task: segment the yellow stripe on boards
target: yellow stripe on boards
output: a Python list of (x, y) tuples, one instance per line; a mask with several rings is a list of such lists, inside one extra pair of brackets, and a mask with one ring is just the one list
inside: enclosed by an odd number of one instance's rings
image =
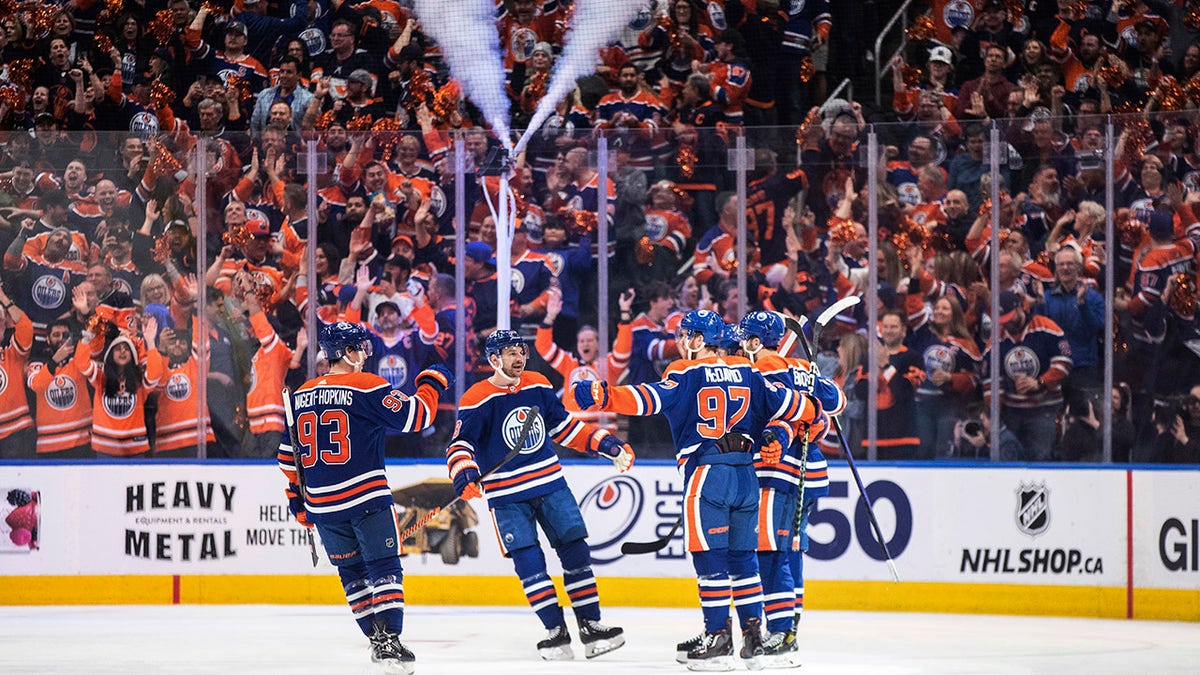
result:
[[(805, 608), (813, 610), (920, 612), (1126, 618), (1126, 590), (1119, 587), (931, 583), (902, 582), (808, 581)], [(174, 577), (166, 575), (106, 576), (0, 576), (0, 605), (171, 604), (174, 600)], [(345, 600), (337, 575), (329, 574), (281, 576), (255, 575), (182, 576), (179, 580), (179, 602), (185, 604), (343, 604)], [(527, 602), (516, 576), (409, 576), (404, 579), (406, 601), (411, 605), (472, 605), (523, 606)], [(676, 578), (601, 578), (597, 581), (602, 602), (607, 606), (668, 607), (694, 608), (698, 606), (696, 580)], [(1134, 619), (1200, 621), (1200, 590), (1138, 589), (1134, 593)], [(561, 601), (567, 602), (560, 578), (554, 579)]]

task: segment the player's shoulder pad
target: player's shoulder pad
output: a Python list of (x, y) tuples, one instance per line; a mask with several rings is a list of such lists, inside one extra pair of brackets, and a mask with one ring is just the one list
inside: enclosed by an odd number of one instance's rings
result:
[(465, 391), (458, 404), (459, 410), (478, 407), (491, 397), (504, 392), (499, 389), (489, 381), (485, 379), (477, 382), (472, 385)]
[(1030, 319), (1029, 331), (1039, 331), (1049, 333), (1061, 337), (1064, 333), (1062, 329), (1058, 324), (1048, 317), (1043, 315), (1035, 315)]
[(527, 370), (522, 373), (520, 381), (521, 388), (529, 387), (544, 386), (549, 387), (550, 385), (549, 381), (543, 374), (536, 372)]
[(378, 374), (362, 372), (360, 373), (350, 373), (334, 375), (330, 375), (325, 378), (327, 386), (337, 386), (366, 391), (371, 391), (383, 387), (391, 387), (390, 383)]
[(788, 369), (790, 365), (789, 360), (777, 354), (766, 354), (758, 358), (754, 364), (755, 368), (760, 372), (764, 374), (769, 374), (783, 371)]
[(662, 374), (663, 379), (666, 379), (668, 376), (684, 372), (696, 363), (695, 360), (683, 358), (679, 358), (669, 363), (664, 370)]

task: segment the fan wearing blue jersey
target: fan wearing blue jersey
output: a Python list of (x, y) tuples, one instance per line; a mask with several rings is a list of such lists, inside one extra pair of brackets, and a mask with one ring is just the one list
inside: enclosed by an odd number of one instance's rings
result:
[[(287, 434), (278, 451), (278, 464), (289, 480), (289, 507), (302, 525), (316, 527), (330, 562), (337, 567), (351, 611), (362, 632), (370, 638), (372, 661), (412, 674), (416, 657), (399, 641), (404, 615), (403, 573), (399, 557), (400, 538), (392, 510), (393, 499), (385, 475), (384, 452), (386, 431), (415, 432), (429, 426), (434, 417), (440, 394), (453, 385), (453, 377), (447, 368), (435, 364), (415, 376), (416, 396), (405, 395), (378, 375), (363, 372), (363, 367), (372, 353), (371, 335), (364, 327), (342, 321), (322, 327), (318, 338), (321, 352), (330, 365), (329, 373), (306, 382), (293, 395), (295, 449)], [(307, 488), (301, 493), (294, 463), (298, 454)]]
[(784, 448), (791, 444), (791, 428), (786, 422), (811, 422), (820, 412), (820, 403), (808, 394), (767, 382), (745, 357), (718, 355), (725, 325), (716, 311), (700, 310), (687, 313), (680, 323), (685, 358), (671, 363), (660, 382), (620, 386), (599, 382), (577, 382), (572, 391), (582, 410), (591, 408), (633, 415), (665, 414), (670, 426), (685, 484), (683, 510), (686, 543), (696, 571), (706, 632), (685, 657), (689, 670), (732, 669), (733, 644), (728, 623), (731, 600), (737, 611), (742, 631), (741, 657), (750, 668), (762, 667), (762, 591), (757, 558), (758, 487), (752, 453), (768, 427)]
[[(591, 456), (604, 455), (622, 472), (627, 471), (635, 460), (632, 448), (606, 430), (570, 417), (548, 380), (543, 375), (525, 370), (529, 351), (518, 332), (504, 329), (492, 332), (485, 341), (485, 356), (493, 371), (492, 376), (473, 385), (462, 396), (454, 435), (445, 455), (456, 492), (466, 500), (487, 496), (502, 553), (511, 558), (529, 603), (549, 633), (538, 645), (539, 656), (547, 660), (572, 660), (571, 639), (536, 531), (539, 525), (561, 562), (565, 587), (579, 627), (580, 638), (589, 659), (624, 645), (623, 629), (600, 624), (600, 608), (585, 524), (575, 499), (565, 481), (552, 441)], [(541, 409), (517, 455), (504, 463), (505, 457), (515, 448), (522, 427), (534, 405)], [(504, 461), (487, 479), (481, 479), (481, 469), (489, 471)]]
[[(794, 425), (792, 444), (781, 448), (781, 461), (768, 463), (768, 453), (765, 449), (754, 458), (760, 488), (759, 539), (758, 558), (763, 584), (768, 636), (764, 643), (764, 665), (786, 667), (797, 665), (796, 656), (795, 628), (803, 605), (803, 554), (808, 549), (807, 522), (818, 498), (828, 494), (828, 473), (826, 461), (817, 443), (828, 425), (828, 416), (838, 415), (845, 406), (845, 394), (829, 379), (815, 375), (809, 361), (779, 355), (778, 346), (786, 332), (782, 316), (773, 311), (754, 311), (743, 317), (739, 324), (742, 335), (742, 350), (768, 381), (812, 394), (821, 402), (822, 412), (811, 425)], [(804, 487), (803, 504), (797, 528), (797, 504), (801, 482)], [(798, 536), (798, 546), (792, 546)]]

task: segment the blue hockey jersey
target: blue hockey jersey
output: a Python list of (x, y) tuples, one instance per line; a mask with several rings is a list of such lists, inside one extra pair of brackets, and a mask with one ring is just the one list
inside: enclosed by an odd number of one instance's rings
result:
[(285, 434), (277, 455), (279, 466), (292, 484), (297, 484), (293, 454), (299, 451), (306, 482), (305, 505), (311, 523), (329, 523), (345, 521), (370, 511), (391, 507), (393, 502), (384, 468), (385, 434), (387, 430), (414, 432), (429, 426), (436, 413), (439, 392), (429, 384), (420, 385), (412, 398), (395, 389), (381, 376), (365, 373), (327, 374), (308, 381), (292, 394), (297, 448), (293, 448), (289, 437)]
[(513, 448), (525, 419), (533, 406), (540, 407), (540, 418), (534, 421), (520, 452), (497, 471), (482, 482), (489, 507), (528, 500), (566, 486), (552, 441), (592, 456), (596, 455), (599, 441), (609, 434), (605, 430), (570, 417), (547, 379), (540, 374), (526, 371), (514, 387), (500, 387), (488, 380), (481, 380), (470, 387), (459, 402), (459, 410), (453, 438), (445, 454), (451, 479), (469, 466), (483, 474), (494, 468)]
[(712, 356), (694, 360), (680, 359), (668, 366), (661, 382), (607, 388), (609, 397), (602, 410), (641, 416), (661, 413), (667, 417), (677, 452), (677, 461), (686, 479), (699, 465), (721, 463), (751, 463), (750, 453), (722, 453), (716, 442), (728, 434), (740, 434), (757, 444), (765, 427), (773, 420), (811, 422), (821, 410), (809, 398), (789, 388), (767, 382), (747, 358), (726, 356)]

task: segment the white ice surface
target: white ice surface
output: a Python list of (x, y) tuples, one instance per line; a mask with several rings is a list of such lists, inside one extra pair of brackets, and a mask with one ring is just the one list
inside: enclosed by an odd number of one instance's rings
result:
[[(184, 606), (0, 607), (0, 673), (102, 674), (107, 673), (337, 674), (381, 672), (369, 662), (367, 644), (345, 609), (333, 606)], [(807, 611), (800, 629), (802, 667), (795, 673), (878, 674), (941, 673), (967, 674), (1082, 673), (1156, 674), (1200, 672), (1200, 625), (1185, 623), (1029, 617)], [(494, 675), (684, 673), (686, 669), (673, 661), (674, 644), (699, 630), (699, 610), (609, 608), (603, 621), (625, 627), (628, 643), (618, 651), (586, 662), (576, 640), (577, 662), (540, 662), (533, 645), (545, 634), (528, 608), (409, 606), (402, 640), (416, 653), (418, 675)]]

